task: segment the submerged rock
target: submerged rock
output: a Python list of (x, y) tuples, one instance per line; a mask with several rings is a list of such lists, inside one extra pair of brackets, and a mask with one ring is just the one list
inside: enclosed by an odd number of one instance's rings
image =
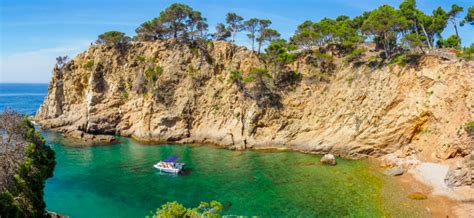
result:
[(337, 164), (335, 157), (333, 154), (326, 154), (321, 158), (320, 162), (327, 165), (331, 165), (333, 166)]
[(398, 176), (403, 174), (404, 173), (404, 169), (397, 167), (393, 167), (395, 168), (388, 169), (384, 171), (384, 174), (390, 176)]

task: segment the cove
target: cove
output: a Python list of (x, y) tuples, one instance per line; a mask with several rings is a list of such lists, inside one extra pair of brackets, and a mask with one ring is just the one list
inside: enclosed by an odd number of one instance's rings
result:
[[(166, 202), (177, 201), (188, 207), (195, 207), (202, 201), (218, 200), (225, 205), (225, 215), (264, 216), (336, 217), (347, 216), (355, 217), (406, 216), (424, 216), (420, 205), (407, 199), (398, 186), (376, 169), (375, 165), (365, 160), (354, 161), (338, 159), (338, 165), (333, 167), (318, 164), (321, 156), (288, 151), (282, 152), (235, 151), (209, 146), (179, 145), (144, 145), (127, 138), (119, 138), (119, 142), (111, 145), (86, 147), (70, 146), (69, 142), (56, 133), (43, 132), (47, 141), (55, 151), (57, 164), (53, 176), (46, 182), (45, 199), (48, 210), (73, 217), (144, 217)], [(185, 162), (190, 170), (185, 176), (173, 176), (159, 173), (151, 165), (170, 155), (180, 156), (180, 162)]]

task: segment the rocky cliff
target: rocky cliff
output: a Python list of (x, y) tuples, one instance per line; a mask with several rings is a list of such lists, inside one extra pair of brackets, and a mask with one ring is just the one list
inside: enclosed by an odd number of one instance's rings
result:
[(279, 147), (317, 153), (332, 153), (351, 158), (381, 155), (398, 151), (408, 154), (417, 153), (423, 159), (444, 158), (467, 155), (474, 143), (464, 130), (463, 125), (474, 118), (474, 64), (458, 60), (446, 60), (433, 56), (425, 56), (405, 66), (393, 65), (372, 66), (368, 64), (352, 64), (336, 59), (330, 73), (323, 71), (303, 57), (283, 68), (287, 74), (276, 74), (270, 70), (271, 78), (246, 79), (254, 69), (271, 67), (251, 51), (225, 42), (211, 42), (198, 46), (168, 41), (134, 42), (125, 50), (103, 45), (94, 45), (61, 68), (54, 69), (48, 95), (34, 118), (45, 128), (50, 128), (74, 137), (101, 140), (113, 140), (107, 135), (114, 134), (131, 137), (143, 141), (188, 143), (210, 143), (234, 149)]

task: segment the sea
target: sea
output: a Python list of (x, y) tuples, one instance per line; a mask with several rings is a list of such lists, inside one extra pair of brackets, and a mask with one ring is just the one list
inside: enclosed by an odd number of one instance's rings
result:
[[(48, 210), (74, 218), (85, 217), (143, 217), (150, 216), (165, 203), (175, 201), (189, 208), (196, 207), (203, 201), (220, 201), (224, 207), (223, 215), (234, 216), (291, 217), (428, 217), (422, 202), (405, 198), (407, 194), (400, 185), (381, 173), (377, 165), (367, 160), (348, 160), (338, 159), (337, 166), (326, 166), (319, 163), (321, 156), (290, 151), (233, 151), (209, 145), (142, 144), (129, 138), (120, 137), (114, 144), (92, 146), (69, 140), (52, 131), (42, 130), (47, 143), (56, 153), (56, 165), (53, 176), (45, 182), (44, 199)], [(47, 94), (48, 84), (0, 84), (0, 109), (10, 108), (26, 115), (34, 115)], [(162, 174), (153, 168), (153, 164), (169, 156), (179, 156), (179, 161), (186, 164), (187, 172), (181, 175)]]
[(47, 94), (48, 88), (48, 84), (24, 84), (4, 83), (0, 83), (0, 111), (3, 111), (8, 108), (12, 109), (20, 113), (30, 116), (34, 115), (42, 103), (44, 99)]

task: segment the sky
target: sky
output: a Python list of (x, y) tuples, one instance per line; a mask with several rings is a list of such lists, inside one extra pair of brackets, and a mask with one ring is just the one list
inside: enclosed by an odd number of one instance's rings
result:
[[(56, 57), (66, 55), (72, 57), (86, 50), (99, 34), (112, 30), (122, 31), (133, 37), (135, 28), (145, 21), (158, 16), (161, 11), (174, 2), (184, 3), (201, 12), (208, 20), (210, 32), (214, 30), (215, 24), (224, 21), (226, 13), (232, 11), (248, 19), (253, 17), (272, 20), (272, 28), (277, 29), (286, 40), (292, 35), (299, 24), (306, 20), (317, 21), (325, 17), (335, 18), (339, 15), (356, 16), (365, 11), (374, 9), (383, 4), (387, 4), (397, 7), (402, 0), (177, 0), (44, 0), (0, 0), (0, 83), (46, 83), (50, 81)], [(446, 11), (455, 3), (465, 8), (474, 5), (474, 0), (418, 0), (418, 7), (427, 13), (441, 5)], [(459, 30), (464, 45), (469, 45), (474, 42), (474, 27), (466, 25)], [(237, 36), (237, 44), (246, 45), (250, 43), (243, 32)], [(443, 35), (448, 36), (454, 33), (452, 26), (448, 26)]]

